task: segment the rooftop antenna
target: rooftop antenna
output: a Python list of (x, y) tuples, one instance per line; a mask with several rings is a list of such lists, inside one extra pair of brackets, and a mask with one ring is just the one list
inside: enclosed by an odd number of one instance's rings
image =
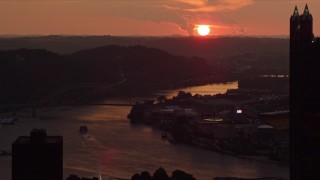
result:
[(303, 12), (304, 15), (309, 15), (310, 14), (307, 3), (304, 10), (304, 14)]
[(293, 13), (293, 16), (299, 16), (299, 14), (297, 6), (296, 5)]

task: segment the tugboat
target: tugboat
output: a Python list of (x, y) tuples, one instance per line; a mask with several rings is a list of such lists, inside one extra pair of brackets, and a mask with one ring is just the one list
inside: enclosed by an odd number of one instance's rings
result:
[(81, 126), (80, 127), (80, 134), (86, 134), (88, 131), (88, 127), (83, 125)]

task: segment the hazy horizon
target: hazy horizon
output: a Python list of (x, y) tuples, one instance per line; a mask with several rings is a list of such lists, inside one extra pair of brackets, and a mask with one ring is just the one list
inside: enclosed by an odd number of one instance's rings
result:
[(74, 37), (105, 37), (103, 36), (117, 37), (157, 37), (161, 38), (166, 37), (188, 37), (207, 38), (226, 37), (233, 37), (238, 38), (236, 37), (247, 38), (264, 38), (262, 37), (271, 38), (289, 38), (289, 35), (280, 35), (282, 34), (276, 35), (265, 35), (261, 34), (251, 35), (234, 35), (230, 34), (218, 35), (209, 35), (205, 37), (198, 36), (192, 35), (169, 34), (167, 35), (134, 35), (136, 34), (130, 35), (112, 35), (108, 34), (102, 35), (104, 34), (99, 35), (93, 34), (0, 34), (0, 38), (6, 37), (7, 38), (26, 37), (46, 37), (55, 36)]
[(0, 30), (0, 34), (37, 35), (64, 34), (73, 35), (101, 35), (124, 36), (169, 36), (176, 35), (189, 36), (193, 35), (197, 37), (196, 26), (202, 24), (207, 24), (211, 26), (211, 31), (209, 35), (220, 35), (258, 36), (256, 35), (268, 36), (289, 35), (289, 19), (296, 5), (298, 6), (299, 13), (302, 13), (307, 2), (310, 11), (314, 18), (314, 29), (315, 35), (320, 34), (320, 22), (317, 20), (320, 15), (320, 11), (317, 11), (317, 7), (320, 7), (320, 1), (310, 0), (288, 0), (276, 1), (238, 0), (237, 1), (223, 0), (216, 1), (208, 0), (156, 0), (152, 1), (140, 0), (124, 0), (118, 1), (112, 0), (106, 1), (94, 0), (90, 1), (84, 0), (35, 1), (12, 1), (4, 0), (0, 2), (0, 23), (2, 27)]

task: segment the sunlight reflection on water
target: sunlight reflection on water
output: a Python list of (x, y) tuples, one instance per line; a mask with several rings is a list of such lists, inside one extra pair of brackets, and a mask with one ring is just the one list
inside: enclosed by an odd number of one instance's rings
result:
[(172, 97), (177, 95), (179, 91), (182, 91), (189, 92), (193, 95), (197, 94), (202, 95), (208, 95), (223, 94), (229, 89), (238, 89), (238, 81), (234, 81), (236, 82), (221, 83), (217, 83), (199, 86), (195, 86), (183, 88), (176, 89), (163, 91), (156, 92), (155, 94), (159, 96), (159, 95), (163, 95), (167, 97), (168, 98), (172, 98)]

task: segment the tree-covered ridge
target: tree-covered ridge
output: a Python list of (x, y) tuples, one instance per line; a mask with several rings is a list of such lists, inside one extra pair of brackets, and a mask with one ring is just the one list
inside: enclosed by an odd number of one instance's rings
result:
[(69, 55), (61, 55), (44, 50), (38, 49), (23, 49), (4, 51), (0, 51), (0, 90), (4, 101), (15, 103), (15, 102), (32, 100), (34, 98), (42, 96), (58, 88), (72, 84), (81, 83), (93, 83), (108, 84), (120, 81), (126, 79), (126, 86), (147, 86), (151, 83), (159, 85), (163, 84), (179, 82), (186, 79), (197, 78), (207, 76), (211, 73), (210, 67), (205, 60), (198, 58), (188, 58), (181, 56), (175, 56), (161, 50), (139, 46), (131, 46), (127, 47), (121, 46), (104, 46), (102, 47), (80, 51)]

